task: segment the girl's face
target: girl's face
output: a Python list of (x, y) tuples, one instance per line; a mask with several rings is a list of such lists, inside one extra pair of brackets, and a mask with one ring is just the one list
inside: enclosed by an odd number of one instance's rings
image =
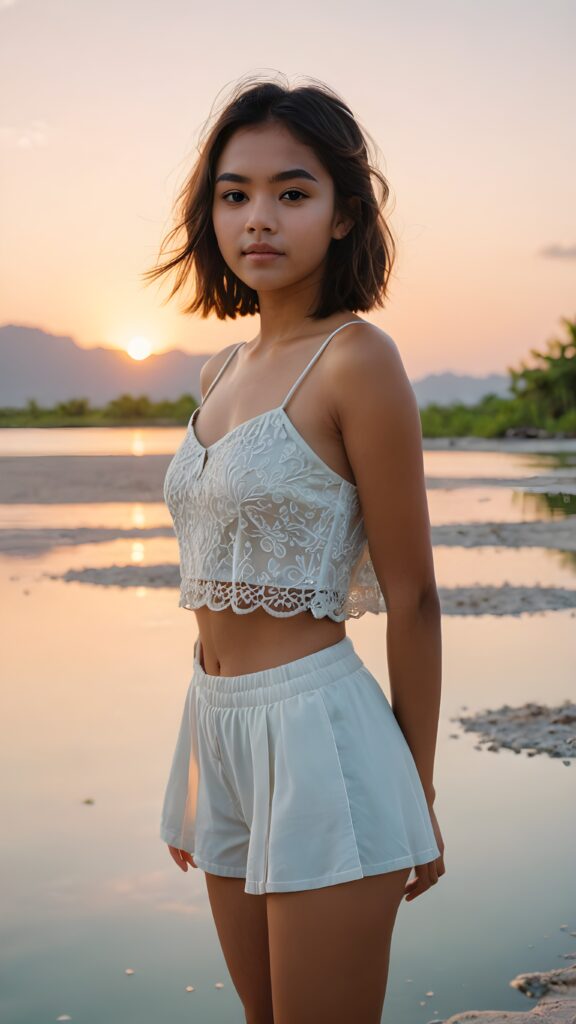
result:
[[(300, 142), (281, 124), (266, 124), (238, 129), (225, 145), (216, 165), (212, 215), (215, 234), (223, 259), (236, 276), (257, 292), (273, 291), (304, 281), (321, 283), (326, 253), (332, 238), (342, 238), (352, 225), (352, 221), (334, 213), (334, 182), (311, 148)], [(263, 258), (246, 254), (248, 247), (260, 242), (278, 250), (279, 255)]]

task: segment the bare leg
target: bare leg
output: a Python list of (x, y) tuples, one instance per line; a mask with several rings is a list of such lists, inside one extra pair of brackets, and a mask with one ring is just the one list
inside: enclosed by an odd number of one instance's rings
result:
[(249, 894), (244, 892), (245, 879), (221, 876), (205, 872), (209, 900), (223, 954), (234, 985), (243, 1004), (247, 1024), (274, 1024), (273, 1016), (269, 962), (266, 899), (264, 895)]
[(392, 933), (397, 913), (411, 868), (397, 870), (312, 890), (267, 894), (268, 925), (274, 1024), (369, 1024), (380, 1024), (386, 989)]

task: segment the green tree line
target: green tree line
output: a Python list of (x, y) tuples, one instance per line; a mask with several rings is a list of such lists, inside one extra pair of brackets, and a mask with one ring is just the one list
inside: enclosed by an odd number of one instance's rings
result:
[[(487, 393), (476, 405), (431, 403), (420, 409), (423, 437), (439, 437), (476, 436), (490, 438), (504, 437), (522, 433), (549, 436), (559, 435), (576, 437), (576, 320), (562, 319), (567, 337), (549, 339), (544, 350), (530, 349), (530, 360), (523, 360), (519, 367), (506, 367), (510, 379), (509, 398)], [(93, 407), (87, 398), (79, 397), (60, 402), (50, 408), (41, 406), (31, 398), (24, 408), (0, 407), (0, 426), (8, 427), (73, 426), (179, 426), (187, 423), (198, 401), (191, 393), (184, 393), (174, 401), (152, 402), (147, 395), (134, 396), (125, 392), (102, 407)]]
[(431, 403), (420, 410), (423, 435), (427, 437), (472, 436), (495, 438), (525, 433), (546, 436), (562, 435), (576, 438), (576, 320), (562, 319), (567, 338), (551, 338), (543, 351), (530, 349), (531, 361), (523, 360), (518, 368), (508, 367), (510, 397), (501, 397), (494, 394), (485, 394), (475, 405), (467, 406), (461, 403), (446, 405)]

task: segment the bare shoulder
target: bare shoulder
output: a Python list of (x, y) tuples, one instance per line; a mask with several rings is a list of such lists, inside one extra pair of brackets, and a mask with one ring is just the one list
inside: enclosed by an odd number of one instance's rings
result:
[(389, 614), (396, 608), (418, 607), (424, 594), (434, 593), (436, 589), (424, 466), (421, 423), (416, 396), (405, 370), (398, 347), (392, 336), (366, 321), (341, 332), (334, 340), (339, 342), (331, 354), (330, 383), (335, 415), (357, 488), (373, 563)]
[(393, 337), (382, 329), (366, 320), (346, 328), (334, 341), (338, 342), (332, 350), (330, 364), (330, 383), (339, 414), (343, 416), (350, 405), (361, 399), (369, 405), (374, 401), (386, 405), (392, 415), (399, 403), (416, 401), (397, 343)]
[(236, 347), (238, 343), (231, 343), (209, 357), (203, 364), (200, 371), (200, 383), (201, 395), (202, 399), (211, 385), (217, 374), (224, 364), (227, 358)]

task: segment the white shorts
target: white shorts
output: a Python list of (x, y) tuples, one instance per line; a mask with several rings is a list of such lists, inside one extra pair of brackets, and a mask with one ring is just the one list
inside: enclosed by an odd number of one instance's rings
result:
[(440, 856), (423, 788), (411, 752), (386, 696), (355, 650), (348, 635), (336, 644), (276, 667), (234, 676), (207, 675), (198, 658), (198, 640), (194, 648), (194, 666), (163, 804), (160, 837), (167, 844), (189, 852), (200, 869), (219, 875), (245, 878), (244, 892), (253, 894), (313, 889), (432, 861)]

